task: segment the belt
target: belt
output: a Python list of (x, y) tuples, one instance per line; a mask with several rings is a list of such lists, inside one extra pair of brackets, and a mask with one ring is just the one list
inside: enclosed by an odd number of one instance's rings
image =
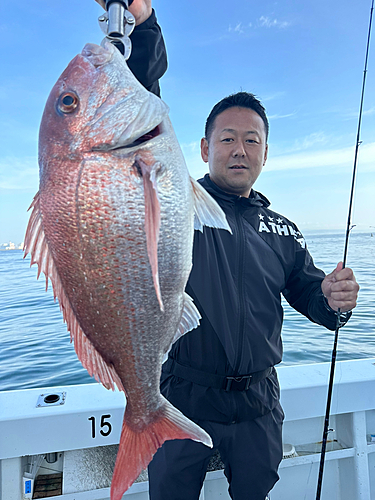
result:
[(266, 378), (271, 374), (273, 367), (270, 367), (262, 371), (255, 372), (251, 374), (235, 376), (224, 376), (205, 372), (181, 364), (170, 357), (163, 365), (163, 371), (167, 372), (175, 376), (203, 386), (228, 391), (247, 391), (251, 385), (256, 383)]

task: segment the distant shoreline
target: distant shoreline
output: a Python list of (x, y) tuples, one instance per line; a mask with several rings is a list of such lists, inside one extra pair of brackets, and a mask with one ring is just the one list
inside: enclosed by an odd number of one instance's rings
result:
[[(340, 235), (345, 237), (346, 233), (346, 229), (300, 229), (305, 238), (309, 238), (317, 236), (330, 236), (328, 235), (336, 236)], [(351, 230), (351, 235), (368, 235), (371, 237), (375, 237), (375, 225), (374, 228), (365, 229), (359, 228), (356, 231), (355, 227)], [(0, 252), (9, 251), (23, 251), (23, 248), (8, 248), (0, 247)]]

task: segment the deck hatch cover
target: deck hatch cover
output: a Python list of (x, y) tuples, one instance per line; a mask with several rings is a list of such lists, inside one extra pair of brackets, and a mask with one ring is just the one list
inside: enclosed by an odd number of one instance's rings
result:
[(59, 406), (64, 404), (66, 399), (66, 392), (52, 392), (48, 393), (44, 393), (39, 395), (36, 406), (38, 408), (40, 407)]

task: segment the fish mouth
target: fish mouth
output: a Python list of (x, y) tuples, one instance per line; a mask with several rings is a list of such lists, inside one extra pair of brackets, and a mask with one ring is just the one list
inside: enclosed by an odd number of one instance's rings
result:
[[(103, 141), (94, 146), (95, 150), (106, 151), (122, 150), (128, 152), (147, 144), (161, 135), (168, 129), (166, 120), (169, 109), (163, 101), (154, 95), (149, 93), (146, 99), (142, 104), (136, 115), (127, 120), (127, 114), (129, 114), (125, 106), (117, 106), (115, 116), (112, 124), (110, 119), (111, 115), (108, 115), (107, 123), (103, 123), (103, 117), (97, 120), (93, 128), (94, 132), (98, 135), (99, 139), (103, 137)], [(101, 129), (113, 131), (113, 135), (108, 133), (108, 137), (101, 135)], [(124, 115), (124, 121), (120, 118)], [(123, 102), (127, 102), (126, 98)]]
[(153, 139), (161, 135), (163, 131), (163, 124), (161, 123), (158, 125), (148, 132), (147, 132), (133, 141), (132, 143), (120, 146), (113, 149), (114, 151), (118, 150), (131, 149), (139, 146), (149, 142)]

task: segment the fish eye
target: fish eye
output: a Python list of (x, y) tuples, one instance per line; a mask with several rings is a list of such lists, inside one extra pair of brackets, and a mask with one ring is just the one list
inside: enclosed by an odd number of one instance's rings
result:
[(68, 92), (64, 92), (64, 93), (60, 95), (57, 106), (60, 111), (66, 114), (73, 112), (77, 107), (79, 103), (79, 101), (78, 97), (74, 92), (70, 91)]

